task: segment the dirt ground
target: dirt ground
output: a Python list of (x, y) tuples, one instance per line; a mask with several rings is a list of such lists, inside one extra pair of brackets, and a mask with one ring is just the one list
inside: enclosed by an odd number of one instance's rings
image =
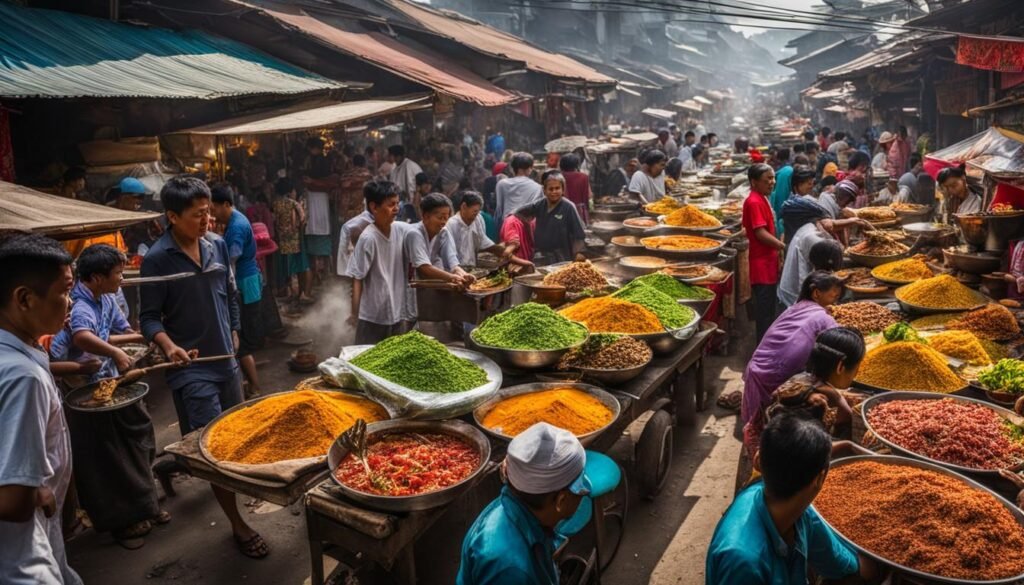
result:
[[(717, 520), (731, 501), (740, 446), (736, 417), (714, 406), (714, 399), (725, 389), (740, 389), (739, 377), (752, 348), (747, 323), (738, 324), (743, 334), (733, 338), (731, 356), (710, 356), (706, 369), (710, 405), (692, 424), (675, 427), (673, 463), (663, 492), (651, 502), (632, 492), (623, 541), (614, 560), (602, 576), (604, 584), (703, 584), (704, 554)], [(126, 552), (107, 534), (85, 533), (68, 544), (69, 561), (87, 583), (245, 583), (255, 585), (301, 585), (308, 582), (311, 567), (302, 501), (286, 509), (240, 495), (244, 516), (273, 549), (266, 560), (250, 560), (235, 549), (227, 521), (215, 503), (207, 483), (188, 477), (177, 477), (173, 483), (177, 496), (165, 498), (161, 505), (174, 516), (170, 524), (154, 528), (142, 549)], [(346, 325), (348, 292), (337, 286), (322, 292), (320, 303), (300, 317), (286, 319), (291, 325), (290, 340), (313, 339), (312, 348), (323, 358), (334, 354), (355, 335)], [(289, 389), (306, 376), (288, 371), (285, 363), (295, 346), (275, 342), (257, 354), (264, 393)], [(161, 381), (154, 381), (147, 401), (156, 429), (158, 450), (180, 438), (170, 394)], [(418, 566), (429, 576), (436, 565), (457, 566), (457, 553), (462, 534), (441, 534), (448, 559), (432, 558)], [(428, 577), (420, 581), (429, 584), (447, 582)]]

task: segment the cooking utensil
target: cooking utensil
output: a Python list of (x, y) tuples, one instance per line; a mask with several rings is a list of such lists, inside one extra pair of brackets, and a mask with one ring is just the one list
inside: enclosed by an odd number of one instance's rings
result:
[(179, 364), (172, 362), (167, 362), (145, 368), (129, 370), (120, 376), (116, 378), (118, 386), (125, 384), (130, 384), (139, 380), (147, 374), (156, 371), (178, 366), (179, 367), (186, 367), (191, 364), (224, 360), (235, 357), (233, 353), (224, 355), (195, 358), (191, 360), (188, 364)]
[(194, 276), (200, 273), (196, 272), (184, 272), (168, 275), (144, 277), (124, 278), (121, 283), (121, 287), (128, 286), (134, 286), (146, 284), (175, 281)]
[(377, 489), (386, 490), (390, 489), (389, 483), (385, 479), (380, 477), (373, 473), (368, 463), (367, 456), (366, 422), (362, 419), (359, 419), (336, 440), (358, 459), (361, 463), (370, 481)]
[(63, 396), (64, 404), (70, 409), (82, 412), (92, 413), (107, 412), (124, 408), (139, 401), (147, 395), (149, 388), (148, 384), (138, 382), (130, 384), (118, 384), (110, 400), (100, 401), (93, 399), (93, 393), (99, 385), (99, 380), (97, 382), (81, 386), (72, 390)]

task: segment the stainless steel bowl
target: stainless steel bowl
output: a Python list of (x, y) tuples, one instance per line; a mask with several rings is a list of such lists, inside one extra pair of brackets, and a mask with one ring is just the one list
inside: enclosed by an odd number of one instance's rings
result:
[[(966, 404), (979, 404), (994, 411), (1003, 419), (1014, 420), (1018, 419), (1015, 413), (1011, 411), (984, 401), (957, 395), (922, 392), (892, 391), (875, 395), (864, 401), (861, 406), (861, 415), (867, 429), (877, 438), (895, 453), (930, 462), (963, 473), (982, 475), (992, 477), (998, 477), (998, 470), (970, 468), (930, 458), (893, 443), (874, 429), (869, 420), (870, 411), (880, 405), (888, 402), (900, 400), (928, 400), (932, 401), (949, 399)], [(1024, 470), (1024, 461), (1010, 469), (1014, 471)]]
[(696, 315), (692, 322), (684, 327), (674, 330), (668, 330), (658, 333), (629, 335), (632, 337), (648, 344), (656, 355), (663, 355), (671, 353), (680, 347), (695, 334), (699, 327), (701, 322), (701, 315)]
[(384, 496), (362, 492), (346, 486), (336, 478), (335, 471), (348, 454), (348, 450), (336, 439), (328, 451), (328, 462), (333, 481), (351, 500), (371, 508), (391, 512), (406, 512), (430, 509), (447, 504), (456, 499), (483, 470), (487, 468), (491, 452), (490, 441), (475, 427), (459, 420), (433, 421), (390, 420), (367, 424), (367, 443), (372, 444), (374, 440), (389, 434), (406, 432), (425, 433), (443, 433), (459, 438), (476, 448), (480, 456), (480, 464), (472, 473), (460, 482), (443, 489), (427, 493), (409, 496)]
[(590, 335), (583, 324), (575, 323), (587, 333), (586, 337), (578, 343), (566, 348), (549, 350), (526, 350), (499, 348), (480, 344), (475, 339), (475, 328), (466, 339), (466, 344), (468, 348), (478, 351), (488, 356), (503, 368), (525, 370), (534, 370), (546, 368), (555, 365), (565, 353), (582, 345)]
[(629, 368), (619, 369), (603, 369), (578, 367), (573, 369), (579, 370), (588, 379), (603, 385), (610, 386), (617, 386), (633, 380), (640, 375), (653, 359), (653, 357), (643, 364)]
[(612, 413), (612, 418), (606, 425), (589, 433), (577, 436), (578, 440), (585, 446), (595, 439), (620, 416), (621, 406), (618, 399), (606, 391), (590, 384), (563, 382), (538, 382), (505, 388), (501, 390), (491, 399), (477, 407), (473, 412), (474, 422), (487, 434), (500, 440), (509, 441), (514, 437), (486, 427), (482, 422), (486, 415), (502, 401), (512, 397), (546, 390), (570, 387), (584, 392), (601, 401)]
[(690, 299), (678, 299), (679, 304), (689, 307), (695, 311), (699, 318), (703, 318), (711, 304), (714, 302), (714, 298), (709, 299), (698, 300)]
[(983, 252), (973, 253), (968, 251), (965, 247), (961, 246), (953, 249), (943, 249), (943, 254), (946, 264), (962, 272), (970, 274), (984, 274), (999, 270), (1001, 266), (1001, 255)]
[(677, 261), (682, 260), (708, 260), (716, 257), (724, 246), (726, 242), (721, 242), (716, 246), (709, 248), (697, 250), (669, 250), (650, 247), (645, 245), (646, 250), (656, 255)]
[(531, 296), (529, 300), (554, 307), (564, 303), (567, 295), (567, 288), (557, 285), (543, 285), (543, 275), (528, 275), (530, 276), (518, 277), (514, 280), (514, 284), (520, 285), (529, 289)]
[(850, 258), (855, 264), (866, 267), (873, 268), (892, 262), (906, 258), (910, 256), (909, 251), (898, 254), (886, 256), (876, 256), (861, 254), (850, 251), (846, 252)]
[(636, 209), (615, 210), (599, 208), (594, 208), (596, 209), (589, 214), (594, 220), (605, 221), (613, 221), (620, 222), (627, 218), (637, 215)]
[(610, 242), (613, 237), (626, 234), (626, 230), (621, 222), (603, 221), (596, 221), (590, 225), (591, 231), (606, 244)]
[(988, 235), (989, 227), (983, 216), (975, 215), (964, 216), (958, 215), (954, 215), (954, 221), (959, 226), (964, 239), (969, 244), (978, 248), (984, 248)]
[(950, 308), (946, 307), (938, 308), (926, 307), (913, 304), (905, 301), (900, 298), (901, 293), (909, 284), (895, 289), (894, 294), (903, 311), (909, 313), (925, 315), (943, 313), (956, 313), (968, 311), (983, 307), (991, 301), (988, 297), (977, 291), (972, 291), (977, 297), (977, 304), (973, 306), (964, 308)]
[[(895, 456), (859, 455), (834, 460), (829, 467), (833, 469), (864, 461), (869, 461), (886, 465), (904, 466), (936, 472), (960, 480), (972, 488), (986, 493), (997, 499), (1009, 512), (1024, 530), (1024, 512), (1004, 498), (987, 487), (965, 476), (939, 465), (917, 459)], [(983, 583), (987, 585), (999, 585), (1016, 583), (1024, 578), (1024, 574), (1017, 575), (1002, 579), (982, 582), (934, 575), (903, 566), (860, 546), (830, 524), (819, 512), (824, 522), (859, 552), (890, 566), (898, 568), (902, 573), (934, 582), (947, 583), (959, 585), (969, 585)]]

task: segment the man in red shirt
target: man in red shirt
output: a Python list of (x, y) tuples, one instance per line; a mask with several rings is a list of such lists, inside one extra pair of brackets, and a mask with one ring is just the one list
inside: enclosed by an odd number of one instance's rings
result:
[(775, 220), (769, 197), (774, 188), (775, 180), (774, 172), (768, 164), (759, 163), (751, 166), (748, 175), (752, 190), (742, 206), (742, 224), (749, 240), (749, 271), (758, 343), (774, 321), (777, 313), (777, 288), (779, 279), (780, 253), (785, 247), (784, 243), (776, 237)]

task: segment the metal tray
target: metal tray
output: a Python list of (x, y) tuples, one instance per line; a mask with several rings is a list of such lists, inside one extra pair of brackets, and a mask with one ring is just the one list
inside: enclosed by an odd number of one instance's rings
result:
[[(920, 392), (893, 391), (875, 395), (865, 400), (861, 406), (861, 415), (867, 429), (877, 438), (896, 453), (919, 459), (963, 473), (986, 476), (994, 478), (999, 476), (998, 470), (978, 469), (962, 466), (927, 457), (893, 443), (877, 432), (869, 422), (869, 413), (874, 407), (888, 402), (900, 400), (942, 400), (948, 398), (958, 402), (979, 404), (994, 411), (1003, 418), (1012, 421), (1021, 419), (1011, 411), (988, 402), (962, 396)], [(1018, 472), (1024, 468), (1024, 459), (1019, 464), (1010, 469)]]
[(672, 258), (684, 260), (694, 259), (695, 260), (714, 258), (725, 245), (724, 241), (715, 246), (708, 248), (696, 250), (670, 250), (655, 248), (644, 245), (645, 249), (650, 252)]
[(606, 391), (592, 385), (580, 383), (552, 382), (537, 382), (504, 388), (493, 397), (476, 408), (473, 412), (474, 422), (486, 433), (491, 436), (504, 441), (511, 441), (513, 437), (489, 428), (483, 424), (483, 418), (499, 403), (511, 397), (546, 390), (560, 388), (573, 388), (584, 392), (596, 398), (612, 411), (612, 419), (604, 426), (589, 433), (577, 436), (578, 440), (585, 446), (594, 440), (606, 429), (618, 419), (621, 411), (621, 406), (617, 398)]
[(849, 257), (856, 265), (872, 268), (895, 261), (901, 260), (910, 256), (910, 248), (905, 252), (898, 254), (886, 256), (878, 256), (868, 255), (847, 251)]
[(480, 465), (463, 480), (453, 485), (436, 491), (409, 496), (384, 496), (366, 493), (351, 488), (338, 481), (334, 472), (349, 452), (336, 439), (327, 453), (331, 478), (344, 494), (353, 501), (371, 508), (391, 512), (407, 512), (431, 509), (450, 503), (460, 496), (476, 477), (482, 473), (488, 466), (491, 450), (489, 441), (480, 430), (464, 422), (456, 420), (438, 421), (428, 421), (391, 420), (367, 424), (367, 443), (372, 444), (374, 438), (388, 434), (407, 432), (430, 433), (442, 433), (457, 437), (476, 447), (480, 456)]
[(110, 401), (104, 402), (98, 402), (92, 399), (93, 392), (98, 386), (98, 381), (80, 386), (70, 391), (63, 396), (64, 404), (70, 409), (81, 412), (90, 413), (108, 412), (120, 409), (136, 403), (146, 396), (149, 390), (149, 385), (142, 382), (137, 382), (125, 385), (119, 385), (115, 390)]
[[(879, 456), (857, 455), (832, 461), (830, 468), (834, 469), (862, 461), (869, 461), (889, 465), (899, 465), (932, 471), (958, 479), (969, 486), (992, 496), (1008, 509), (1020, 526), (1024, 529), (1024, 513), (1009, 501), (985, 486), (963, 475), (939, 465), (921, 460), (896, 456)], [(882, 556), (860, 546), (830, 524), (826, 518), (818, 512), (822, 521), (831, 528), (845, 541), (858, 551), (882, 563), (897, 568), (906, 574), (936, 582), (960, 585), (998, 585), (1015, 583), (1024, 578), (1024, 574), (997, 580), (983, 581), (976, 581), (939, 576), (913, 569), (891, 561)]]
[(978, 304), (971, 307), (963, 308), (933, 308), (920, 306), (904, 301), (900, 297), (900, 293), (906, 285), (896, 289), (894, 292), (895, 298), (905, 312), (925, 315), (943, 313), (961, 313), (981, 308), (990, 303), (991, 299), (979, 292), (973, 291), (978, 296)]

